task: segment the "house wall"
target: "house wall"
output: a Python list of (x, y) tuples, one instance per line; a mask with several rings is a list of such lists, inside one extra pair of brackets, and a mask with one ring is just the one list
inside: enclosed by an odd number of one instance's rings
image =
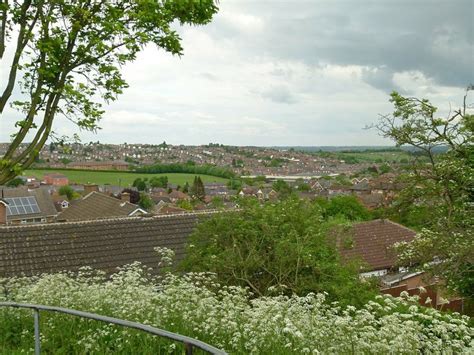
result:
[(67, 177), (55, 177), (47, 176), (48, 175), (44, 176), (44, 180), (47, 184), (55, 186), (64, 186), (69, 184), (69, 181)]
[(422, 278), (423, 274), (420, 274), (405, 280), (402, 282), (406, 284), (408, 289), (417, 288), (425, 285)]
[[(437, 286), (435, 285), (424, 285), (423, 287), (426, 292), (422, 292), (419, 286), (413, 288), (409, 287), (404, 282), (404, 284), (380, 290), (381, 294), (389, 294), (395, 297), (399, 297), (402, 292), (405, 291), (411, 296), (419, 296), (419, 304), (425, 306), (435, 308), (439, 310), (447, 310), (455, 312), (464, 313), (464, 304), (463, 299), (459, 298), (450, 298), (449, 303), (445, 304), (441, 304), (441, 296)], [(421, 275), (417, 275), (414, 279), (420, 277), (421, 281)], [(428, 297), (430, 298), (431, 302), (427, 302)]]
[(6, 224), (7, 221), (6, 220), (7, 216), (6, 218), (7, 211), (6, 206), (2, 203), (0, 201), (0, 225), (5, 224)]

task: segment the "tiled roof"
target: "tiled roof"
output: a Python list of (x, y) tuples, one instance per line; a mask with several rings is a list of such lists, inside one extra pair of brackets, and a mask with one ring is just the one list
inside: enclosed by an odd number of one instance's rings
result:
[(393, 245), (398, 242), (413, 240), (416, 232), (408, 228), (394, 222), (387, 220), (376, 220), (372, 221), (364, 222), (354, 224), (350, 230), (345, 234), (350, 240), (343, 240), (339, 242), (339, 247), (344, 258), (349, 259), (358, 258), (368, 264), (371, 270), (387, 269), (393, 267), (396, 262), (396, 257), (392, 249)]
[(97, 192), (92, 192), (80, 200), (77, 200), (56, 217), (58, 221), (75, 221), (96, 219), (105, 218), (130, 216), (135, 210), (141, 209), (137, 205), (122, 201), (116, 198)]
[(378, 194), (362, 194), (357, 196), (357, 197), (362, 203), (365, 206), (369, 208), (374, 208), (380, 206), (384, 201), (384, 196), (381, 194), (376, 193)]
[(183, 259), (187, 239), (199, 220), (206, 217), (210, 213), (189, 213), (180, 215), (122, 218), (77, 222), (53, 223), (49, 224), (0, 227), (0, 277), (8, 277), (21, 274), (30, 275), (45, 273), (51, 273), (68, 270), (74, 271), (83, 266), (88, 266), (108, 272), (113, 272), (118, 267), (138, 261), (152, 268), (157, 266), (159, 258), (153, 247), (167, 247), (175, 251), (177, 263)]
[(54, 202), (49, 192), (45, 189), (41, 188), (30, 190), (23, 187), (17, 188), (9, 188), (3, 189), (3, 194), (4, 198), (9, 198), (22, 197), (33, 196), (36, 200), (41, 213), (34, 213), (11, 216), (8, 217), (9, 220), (13, 220), (33, 218), (50, 217), (56, 216), (58, 212), (55, 207)]

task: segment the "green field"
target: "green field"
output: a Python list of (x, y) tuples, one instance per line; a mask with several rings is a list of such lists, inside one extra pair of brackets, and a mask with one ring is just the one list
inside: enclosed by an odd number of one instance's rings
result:
[[(88, 171), (78, 170), (64, 170), (60, 169), (54, 170), (35, 170), (26, 170), (24, 175), (29, 176), (34, 176), (41, 179), (45, 174), (54, 173), (59, 173), (67, 176), (71, 184), (76, 183), (80, 184), (91, 183), (102, 185), (106, 184), (119, 185), (124, 187), (131, 186), (134, 180), (138, 178), (147, 178), (149, 179), (155, 176), (167, 176), (169, 183), (183, 186), (187, 182), (192, 185), (195, 175), (196, 174), (174, 173), (152, 174), (121, 172)], [(228, 181), (228, 180), (224, 178), (206, 175), (200, 175), (203, 182), (215, 182), (224, 183)]]

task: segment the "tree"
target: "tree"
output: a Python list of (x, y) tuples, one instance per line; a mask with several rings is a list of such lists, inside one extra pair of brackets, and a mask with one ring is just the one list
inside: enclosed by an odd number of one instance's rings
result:
[(144, 209), (148, 211), (152, 209), (154, 206), (155, 205), (153, 201), (148, 194), (144, 193), (145, 192), (140, 192), (139, 197), (138, 205)]
[(145, 191), (147, 188), (147, 179), (144, 179), (138, 178), (133, 181), (132, 186), (137, 188), (138, 191)]
[(61, 186), (58, 191), (59, 195), (64, 196), (66, 196), (69, 201), (70, 201), (77, 197), (78, 194), (69, 186), (67, 185), (65, 186)]
[(322, 214), (324, 218), (328, 219), (332, 217), (341, 217), (347, 220), (353, 221), (368, 220), (370, 217), (370, 212), (359, 202), (355, 196), (336, 196), (328, 200), (322, 198), (318, 198), (315, 202), (320, 206), (322, 210)]
[(339, 259), (339, 254), (334, 243), (328, 240), (326, 230), (319, 206), (296, 198), (290, 198), (281, 202), (261, 204), (255, 199), (243, 199), (240, 203), (242, 210), (238, 212), (232, 212), (217, 214), (199, 224), (190, 238), (186, 259), (182, 267), (189, 271), (207, 271), (215, 273), (221, 282), (228, 285), (240, 285), (248, 287), (257, 295), (270, 295), (277, 291), (279, 293), (304, 295), (310, 292), (328, 292), (331, 299), (350, 304), (357, 304), (372, 295), (371, 285), (360, 281), (358, 275), (359, 265), (351, 264), (343, 265)]
[[(415, 157), (410, 170), (402, 179), (406, 187), (396, 202), (401, 211), (405, 208), (415, 205), (424, 213), (423, 220), (425, 224), (413, 242), (400, 245), (401, 259), (418, 264), (422, 269), (443, 277), (449, 288), (467, 297), (474, 295), (474, 210), (474, 150), (473, 146), (474, 116), (468, 112), (467, 98), (469, 90), (473, 90), (474, 86), (470, 86), (466, 92), (463, 102), (463, 107), (449, 112), (447, 117), (441, 118), (436, 116), (437, 109), (426, 99), (405, 97), (395, 92), (391, 94), (391, 101), (395, 107), (392, 115), (383, 115), (376, 126), (383, 135), (394, 140), (397, 146), (408, 145), (416, 148), (423, 155)], [(447, 147), (447, 153), (437, 153), (441, 147)]]
[(153, 188), (167, 188), (168, 184), (168, 177), (166, 176), (158, 176), (160, 177), (155, 176), (150, 179), (150, 186)]
[(204, 185), (200, 177), (201, 176), (195, 176), (193, 184), (191, 187), (190, 192), (193, 198), (203, 201), (205, 197), (205, 190)]
[(21, 185), (25, 185), (25, 181), (23, 179), (19, 178), (15, 178), (11, 180), (5, 185), (8, 187), (17, 187)]
[(122, 191), (122, 193), (128, 193), (130, 197), (130, 203), (134, 204), (138, 204), (140, 200), (140, 194), (138, 191), (130, 189), (127, 188)]
[(280, 198), (285, 198), (291, 195), (292, 193), (292, 189), (286, 181), (282, 180), (277, 180), (272, 184), (272, 188), (277, 192), (278, 192)]
[(304, 182), (304, 180), (302, 179), (297, 179), (296, 182), (298, 191), (307, 192), (311, 190), (311, 188), (309, 184)]
[(177, 207), (190, 211), (192, 211), (194, 208), (192, 203), (188, 200), (182, 199), (184, 200), (180, 200), (176, 203)]
[(186, 181), (183, 187), (182, 192), (187, 193), (189, 192), (190, 188), (189, 183)]
[(389, 164), (385, 163), (383, 164), (379, 167), (379, 169), (381, 174), (385, 174), (390, 172), (391, 170), (391, 168)]
[(240, 179), (236, 179), (232, 178), (227, 182), (227, 187), (232, 190), (240, 191), (242, 188), (242, 182)]
[(222, 197), (218, 196), (214, 196), (211, 201), (210, 204), (212, 208), (217, 209), (221, 209), (225, 207), (224, 201)]
[[(103, 114), (102, 104), (115, 100), (127, 86), (120, 69), (123, 65), (135, 59), (139, 51), (149, 43), (175, 55), (182, 55), (183, 51), (178, 33), (170, 27), (174, 23), (200, 25), (208, 23), (218, 10), (213, 0), (184, 0), (180, 1), (162, 0), (145, 0), (139, 1), (123, 0), (109, 1), (87, 0), (59, 0), (55, 1), (33, 0), (0, 0), (0, 58), (2, 68), (10, 68), (7, 82), (0, 97), (0, 111), (1, 115), (9, 102), (23, 117), (15, 124), (18, 130), (13, 136), (11, 143), (0, 162), (0, 185), (14, 177), (22, 170), (32, 164), (47, 140), (53, 136), (53, 123), (58, 116), (62, 116), (74, 122), (79, 128), (94, 131), (98, 129), (98, 122)], [(21, 97), (17, 100), (10, 102), (15, 87), (21, 91)], [(12, 45), (13, 59), (7, 63), (6, 48)], [(23, 150), (19, 148), (29, 137), (33, 137)]]

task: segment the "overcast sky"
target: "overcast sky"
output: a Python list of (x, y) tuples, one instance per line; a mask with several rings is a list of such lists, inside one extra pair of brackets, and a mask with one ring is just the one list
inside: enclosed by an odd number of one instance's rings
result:
[[(388, 94), (394, 89), (408, 95), (429, 98), (444, 113), (452, 106), (459, 107), (466, 86), (474, 81), (474, 1), (380, 1), (273, 1), (221, 0), (219, 12), (211, 24), (204, 27), (187, 27), (179, 30), (183, 38), (184, 57), (178, 58), (152, 47), (146, 48), (134, 62), (124, 68), (125, 76), (130, 86), (118, 101), (107, 107), (98, 134), (79, 133), (83, 141), (143, 143), (202, 144), (213, 142), (236, 145), (385, 145), (393, 143), (378, 136), (377, 132), (364, 130), (364, 126), (376, 121), (379, 113), (391, 113)], [(9, 134), (13, 132), (14, 113), (8, 111), (6, 120), (1, 118), (0, 141), (8, 141)], [(72, 134), (78, 130), (65, 121), (57, 120), (55, 130), (61, 134)]]

